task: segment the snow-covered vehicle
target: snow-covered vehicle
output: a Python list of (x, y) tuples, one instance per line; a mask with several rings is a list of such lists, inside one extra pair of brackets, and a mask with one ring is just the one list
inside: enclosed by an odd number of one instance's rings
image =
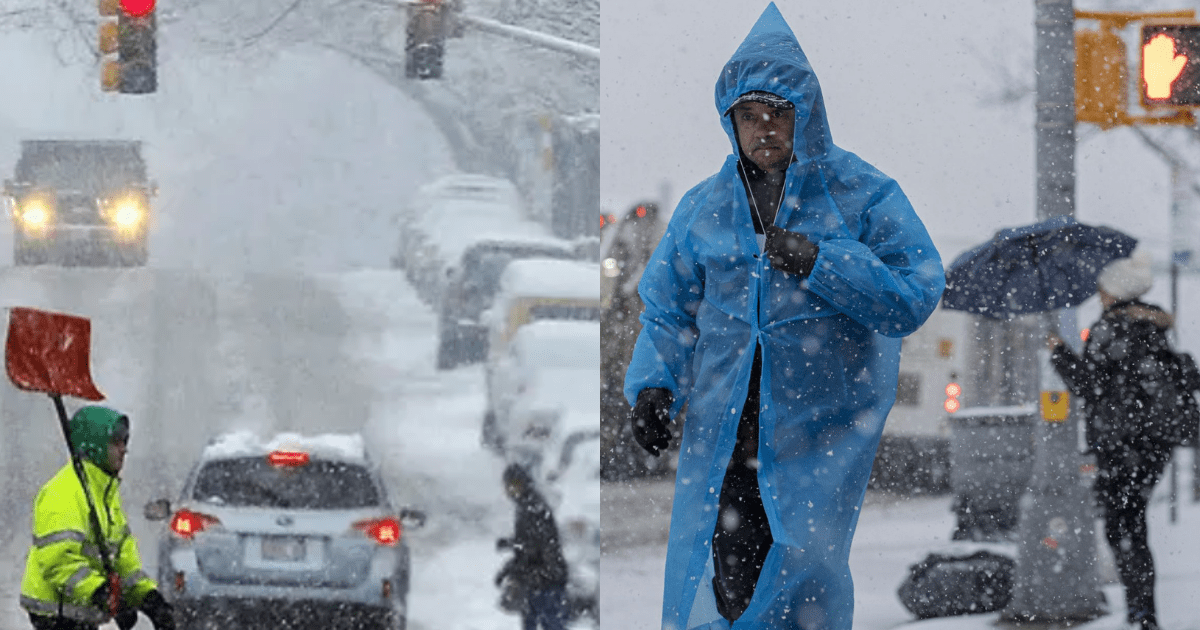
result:
[(307, 437), (285, 432), (265, 442), (247, 431), (221, 435), (206, 446), (188, 479), (175, 507), (166, 498), (149, 502), (145, 510), (146, 519), (168, 521), (158, 543), (158, 583), (165, 597), (174, 604), (183, 628), (304, 627), (401, 630), (406, 626), (410, 565), (405, 528), (424, 523), (420, 511), (394, 508), (376, 465), (368, 458), (361, 434), (328, 434)]
[(458, 262), (449, 269), (449, 281), (439, 306), (437, 365), (438, 369), (450, 369), (461, 365), (482, 361), (487, 357), (488, 331), (482, 319), (483, 313), (492, 305), (502, 272), (512, 260), (531, 258), (572, 259), (578, 254), (572, 244), (551, 238), (511, 237), (504, 239), (487, 239), (471, 244), (462, 254)]
[(471, 244), (489, 239), (550, 237), (548, 230), (542, 225), (527, 218), (518, 191), (508, 180), (478, 174), (452, 174), (440, 178), (420, 188), (410, 203), (401, 210), (401, 227), (398, 249), (392, 260), (393, 267), (402, 268), (421, 300), (432, 307), (438, 306), (449, 279), (448, 270), (456, 263)]
[(14, 245), (14, 262), (17, 266), (47, 264), (106, 266), (143, 266), (148, 260), (148, 232), (154, 184), (149, 181), (140, 142), (120, 140), (24, 140), (12, 180), (5, 180), (4, 191), (13, 225)]
[[(501, 426), (508, 424), (506, 415), (524, 378), (514, 368), (520, 361), (533, 365), (533, 360), (515, 356), (529, 351), (511, 349), (512, 341), (523, 327), (542, 321), (592, 322), (593, 326), (586, 334), (596, 336), (580, 345), (576, 342), (563, 341), (569, 344), (579, 345), (579, 352), (589, 357), (590, 363), (578, 361), (573, 365), (588, 365), (599, 371), (599, 265), (585, 262), (542, 259), (525, 259), (511, 262), (501, 276), (500, 287), (493, 304), (484, 316), (488, 329), (488, 357), (485, 366), (485, 378), (488, 395), (488, 403), (482, 427), (484, 444), (500, 449), (510, 430)], [(533, 335), (565, 334), (565, 330), (539, 327), (547, 332)], [(599, 375), (596, 379), (596, 397), (598, 402)], [(535, 346), (536, 338), (523, 342)]]
[(507, 351), (508, 344), (520, 327), (537, 320), (563, 320), (600, 321), (600, 266), (590, 262), (541, 259), (512, 261), (501, 275), (500, 286), (491, 309), (486, 314), (489, 331), (489, 363)]
[(598, 411), (593, 417), (582, 413), (570, 414), (559, 424), (546, 448), (536, 476), (555, 514), (565, 558), (569, 567), (568, 604), (571, 619), (588, 618), (593, 628), (599, 628), (600, 514), (600, 473), (599, 418)]
[(600, 328), (598, 322), (545, 320), (530, 323), (518, 330), (508, 350), (492, 367), (489, 392), (489, 413), (485, 418), (484, 443), (502, 448), (510, 460), (528, 465), (542, 456), (548, 440), (567, 415), (578, 414), (594, 418), (599, 429), (600, 370), (599, 365)]

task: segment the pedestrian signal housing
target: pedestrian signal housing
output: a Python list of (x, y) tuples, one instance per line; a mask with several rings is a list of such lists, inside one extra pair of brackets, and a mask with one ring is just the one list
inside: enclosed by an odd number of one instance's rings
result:
[(1141, 28), (1141, 93), (1143, 104), (1147, 106), (1200, 107), (1200, 23), (1150, 23)]

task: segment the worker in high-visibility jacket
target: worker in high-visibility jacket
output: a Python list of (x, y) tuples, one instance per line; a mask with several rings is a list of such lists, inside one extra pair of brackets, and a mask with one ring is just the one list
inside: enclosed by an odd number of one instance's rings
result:
[[(33, 541), (27, 559), (20, 600), (36, 630), (92, 630), (114, 618), (111, 601), (116, 590), (118, 628), (125, 630), (136, 625), (138, 609), (148, 616), (156, 630), (175, 630), (172, 608), (157, 590), (156, 583), (143, 571), (138, 550), (121, 505), (118, 476), (124, 462), (129, 434), (129, 418), (115, 410), (99, 406), (86, 406), (78, 410), (69, 422), (71, 445), (80, 458), (96, 513), (94, 521), (83, 488), (70, 462), (40, 489), (33, 506)], [(106, 542), (111, 568), (117, 579), (110, 579), (102, 561), (97, 535)]]

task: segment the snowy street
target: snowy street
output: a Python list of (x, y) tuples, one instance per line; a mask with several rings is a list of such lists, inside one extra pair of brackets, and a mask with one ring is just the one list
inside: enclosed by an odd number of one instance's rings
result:
[[(854, 630), (986, 630), (1013, 627), (998, 623), (999, 613), (951, 617), (919, 621), (901, 604), (896, 592), (911, 566), (930, 553), (965, 549), (949, 539), (955, 524), (950, 495), (905, 498), (868, 492), (850, 556), (850, 565), (855, 584)], [(602, 491), (605, 532), (601, 593), (601, 614), (606, 626), (631, 630), (650, 630), (659, 627), (667, 530), (673, 484), (673, 480), (603, 483)], [(1200, 525), (1200, 504), (1190, 502), (1187, 494), (1180, 497), (1177, 522), (1170, 523), (1168, 485), (1165, 479), (1157, 487), (1149, 510), (1150, 544), (1156, 561), (1159, 616), (1165, 630), (1200, 630), (1200, 621), (1195, 612), (1200, 604), (1200, 545), (1194, 535)], [(1098, 521), (1098, 574), (1112, 614), (1074, 627), (1078, 630), (1116, 630), (1124, 628), (1123, 595)], [(1180, 488), (1189, 488), (1190, 476), (1180, 474)], [(1063, 628), (1051, 624), (1038, 630)], [(1182, 462), (1191, 461), (1185, 453)]]
[[(478, 365), (440, 374), (434, 370), (435, 317), (412, 293), (399, 271), (365, 271), (308, 278), (252, 275), (233, 277), (178, 272), (45, 269), (6, 270), (0, 276), (0, 291), (14, 303), (75, 312), (93, 319), (93, 376), (111, 404), (130, 413), (133, 428), (123, 490), (125, 506), (149, 572), (154, 575), (153, 541), (163, 527), (140, 516), (143, 503), (159, 496), (176, 497), (184, 475), (207, 438), (237, 427), (267, 433), (289, 430), (304, 432), (361, 431), (382, 467), (396, 503), (426, 509), (430, 519), (423, 529), (406, 533), (413, 553), (409, 627), (484, 630), (514, 627), (520, 622), (496, 609), (497, 593), (491, 581), (503, 557), (494, 551), (495, 538), (511, 532), (513, 511), (500, 486), (501, 460), (479, 445), (479, 424), (483, 407), (482, 373)], [(12, 568), (0, 584), (0, 630), (23, 630), (29, 624), (16, 602), (29, 536), (29, 508), (37, 487), (65, 461), (65, 448), (48, 397), (16, 391), (7, 381), (0, 396), (5, 423), (29, 428), (3, 443), (4, 518), (3, 563)]]

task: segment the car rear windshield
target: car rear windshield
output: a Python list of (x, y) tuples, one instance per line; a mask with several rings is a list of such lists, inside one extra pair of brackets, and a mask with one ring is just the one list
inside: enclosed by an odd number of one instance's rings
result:
[(196, 481), (193, 498), (200, 501), (230, 506), (248, 506), (299, 509), (349, 509), (377, 506), (380, 502), (379, 493), (368, 470), (360, 465), (338, 462), (314, 460), (303, 466), (275, 467), (263, 457), (246, 457), (212, 461), (203, 466)]

